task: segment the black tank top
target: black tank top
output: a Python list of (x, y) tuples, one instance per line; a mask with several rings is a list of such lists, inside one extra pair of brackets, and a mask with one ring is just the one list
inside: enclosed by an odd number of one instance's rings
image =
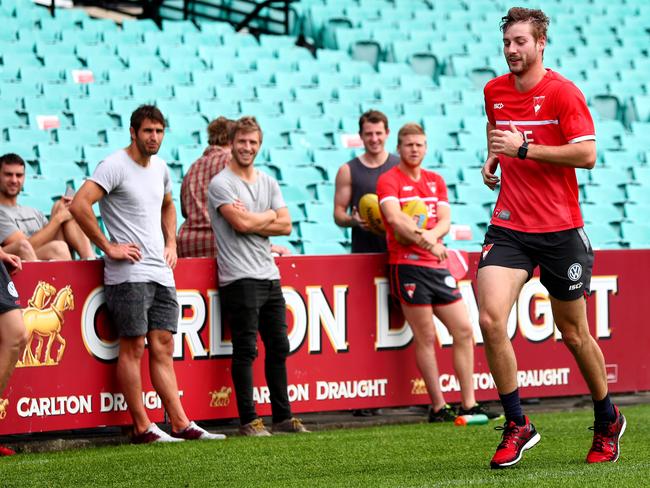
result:
[[(360, 198), (367, 193), (376, 193), (377, 181), (380, 175), (397, 165), (400, 160), (398, 156), (389, 153), (388, 158), (385, 163), (376, 168), (369, 168), (362, 163), (358, 157), (353, 159), (347, 163), (350, 169), (352, 188), (351, 206), (358, 207)], [(385, 237), (374, 234), (357, 227), (352, 227), (352, 253), (361, 253), (386, 252), (387, 250)]]

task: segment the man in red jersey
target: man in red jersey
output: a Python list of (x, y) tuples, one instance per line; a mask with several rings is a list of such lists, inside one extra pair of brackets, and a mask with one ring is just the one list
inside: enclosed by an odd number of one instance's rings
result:
[(502, 20), (504, 54), (511, 72), (487, 83), (484, 91), (487, 117), (488, 158), (481, 171), (484, 183), (493, 190), (499, 179), (494, 173), (501, 166), (501, 189), (484, 242), (477, 279), (478, 289), (479, 320), (484, 339), (487, 358), (506, 416), (502, 439), (491, 462), (491, 468), (502, 468), (517, 464), (524, 452), (539, 442), (540, 436), (522, 411), (518, 391), (516, 358), (506, 330), (508, 316), (524, 283), (529, 280), (536, 266), (540, 266), (540, 281), (548, 290), (554, 318), (563, 340), (575, 359), (590, 390), (594, 404), (595, 418), (593, 443), (586, 458), (589, 463), (615, 461), (619, 458), (619, 441), (626, 427), (625, 418), (611, 402), (608, 393), (603, 353), (589, 332), (584, 295), (589, 291), (594, 252), (584, 231), (579, 204), (575, 168), (591, 169), (595, 166), (596, 154), (594, 125), (583, 95), (573, 83), (542, 65), (549, 20), (541, 10), (511, 8)]
[[(391, 290), (393, 294), (399, 298), (404, 316), (412, 329), (415, 341), (416, 363), (422, 375), (432, 403), (428, 418), (430, 422), (453, 421), (457, 413), (445, 402), (439, 383), (439, 376), (434, 347), (436, 336), (433, 314), (446, 326), (453, 338), (454, 367), (460, 383), (462, 400), (460, 413), (465, 414), (489, 413), (476, 403), (473, 386), (473, 333), (468, 314), (455, 280), (447, 268), (447, 251), (441, 238), (448, 233), (451, 219), (446, 185), (442, 177), (436, 173), (422, 169), (421, 164), (426, 152), (426, 136), (419, 124), (406, 124), (398, 132), (398, 142), (399, 164), (380, 176), (377, 185), (377, 192), (386, 229), (389, 258)], [(411, 217), (402, 211), (402, 206), (415, 199), (421, 199), (426, 204), (428, 217), (426, 229), (420, 229)], [(396, 239), (396, 235), (400, 236), (400, 243)]]

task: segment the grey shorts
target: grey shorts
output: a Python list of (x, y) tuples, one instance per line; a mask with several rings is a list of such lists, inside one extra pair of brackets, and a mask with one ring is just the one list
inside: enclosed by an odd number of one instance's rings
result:
[(144, 336), (152, 329), (165, 330), (175, 333), (177, 329), (179, 314), (179, 307), (176, 296), (176, 289), (172, 287), (166, 287), (157, 283), (149, 282), (127, 283), (113, 285), (105, 285), (104, 289), (107, 308), (110, 320), (120, 337), (133, 337)]

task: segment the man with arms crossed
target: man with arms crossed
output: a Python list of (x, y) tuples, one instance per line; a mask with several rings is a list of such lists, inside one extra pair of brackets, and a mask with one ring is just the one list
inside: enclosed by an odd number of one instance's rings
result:
[[(156, 155), (163, 140), (165, 120), (156, 106), (142, 105), (132, 113), (130, 123), (131, 145), (106, 157), (74, 197), (70, 210), (86, 233), (105, 254), (104, 289), (107, 307), (112, 324), (118, 331), (120, 346), (117, 367), (117, 376), (134, 423), (132, 442), (137, 443), (170, 442), (188, 439), (224, 439), (223, 435), (211, 434), (189, 421), (181, 404), (173, 364), (173, 335), (176, 331), (179, 314), (173, 271), (176, 264), (176, 214), (172, 198), (169, 171), (164, 161)], [(145, 346), (145, 336), (149, 346), (149, 370), (153, 386), (160, 397), (171, 422), (172, 432), (170, 436), (149, 420), (142, 400), (141, 361)], [(102, 234), (91, 207), (99, 201), (101, 215), (110, 235), (110, 241)]]
[[(24, 324), (18, 294), (8, 271), (14, 272), (23, 268), (19, 256), (6, 253), (0, 247), (0, 395), (2, 394), (14, 369), (16, 362), (21, 355), (25, 347), (27, 339), (27, 334)], [(7, 447), (0, 445), (0, 457), (14, 455), (14, 451)]]
[[(385, 222), (389, 256), (389, 272), (392, 294), (399, 298), (404, 316), (412, 329), (415, 341), (416, 363), (422, 375), (432, 403), (428, 418), (430, 422), (454, 421), (457, 413), (445, 402), (440, 386), (435, 351), (436, 334), (433, 318), (434, 313), (448, 329), (453, 338), (453, 363), (460, 383), (462, 400), (460, 414), (489, 414), (475, 400), (473, 384), (473, 332), (466, 308), (455, 280), (447, 268), (447, 252), (441, 238), (449, 232), (451, 217), (446, 185), (442, 177), (436, 173), (422, 169), (421, 165), (427, 149), (425, 132), (418, 124), (412, 123), (401, 127), (398, 137), (399, 164), (380, 177), (377, 186), (377, 190), (383, 218)], [(406, 203), (418, 198), (424, 201), (429, 212), (426, 229), (420, 229), (411, 217), (401, 210)], [(396, 234), (401, 237), (400, 242), (396, 240)]]
[(484, 243), (477, 276), (479, 316), (488, 361), (506, 416), (502, 439), (491, 462), (491, 468), (502, 468), (518, 463), (524, 450), (532, 448), (541, 438), (522, 410), (518, 391), (516, 357), (506, 331), (507, 319), (522, 287), (531, 276), (535, 267), (540, 266), (540, 282), (548, 289), (554, 319), (564, 342), (575, 359), (592, 395), (595, 415), (593, 444), (587, 455), (588, 463), (615, 461), (619, 458), (619, 441), (625, 429), (626, 420), (609, 398), (603, 354), (590, 334), (587, 321), (585, 295), (589, 290), (594, 253), (584, 230), (579, 204), (575, 168), (591, 169), (595, 165), (596, 153), (594, 126), (583, 95), (573, 83), (542, 65), (549, 19), (541, 10), (511, 8), (502, 21), (504, 52), (510, 73), (492, 80), (485, 87), (489, 157), (481, 171), (485, 185), (493, 189), (500, 179), (494, 174), (500, 164), (502, 185)]
[(385, 143), (389, 134), (388, 119), (381, 111), (369, 110), (362, 115), (359, 120), (359, 134), (365, 149), (364, 154), (354, 158), (341, 166), (337, 174), (335, 183), (334, 218), (337, 225), (341, 227), (352, 227), (352, 253), (386, 252), (386, 241), (384, 237), (373, 234), (365, 221), (359, 214), (358, 208), (361, 197), (368, 193), (376, 193), (376, 186), (379, 176), (398, 164), (399, 158), (385, 150)]
[(265, 373), (272, 409), (273, 432), (307, 432), (300, 420), (293, 417), (288, 399), (286, 361), (289, 351), (286, 318), (286, 306), (281, 287), (279, 271), (272, 256), (269, 236), (290, 234), (292, 226), (290, 216), (276, 180), (253, 167), (262, 142), (262, 131), (254, 117), (241, 117), (235, 124), (230, 133), (232, 158), (228, 166), (213, 178), (208, 189), (209, 214), (217, 245), (218, 280), (221, 309), (231, 328), (233, 349), (232, 374), (241, 426), (239, 432), (246, 436), (267, 436), (271, 435), (257, 415), (253, 398), (253, 362), (257, 356), (257, 336), (258, 330), (265, 347)]

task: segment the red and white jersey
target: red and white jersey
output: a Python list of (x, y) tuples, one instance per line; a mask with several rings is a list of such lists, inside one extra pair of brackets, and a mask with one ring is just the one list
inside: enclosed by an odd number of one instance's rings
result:
[[(420, 178), (417, 182), (404, 173), (396, 166), (380, 176), (377, 185), (377, 193), (380, 205), (387, 200), (396, 200), (402, 207), (410, 201), (420, 198), (427, 205), (427, 229), (434, 228), (438, 221), (437, 212), (439, 205), (449, 205), (447, 188), (444, 180), (441, 176), (434, 172), (422, 169)], [(387, 223), (382, 211), (382, 217), (386, 230), (387, 242), (390, 264), (406, 264), (436, 268), (445, 268), (447, 263), (441, 264), (440, 260), (431, 253), (415, 245), (403, 245), (396, 241), (394, 231)]]
[[(551, 146), (557, 146), (595, 139), (594, 125), (583, 94), (573, 83), (552, 70), (548, 70), (543, 79), (531, 90), (521, 93), (516, 90), (512, 73), (495, 78), (487, 83), (484, 90), (486, 112), (490, 124), (501, 130), (508, 130), (511, 120), (529, 143)], [(523, 232), (554, 232), (583, 226), (575, 169), (529, 159), (522, 159), (498, 155), (501, 169), (501, 188), (491, 221), (491, 224)]]

